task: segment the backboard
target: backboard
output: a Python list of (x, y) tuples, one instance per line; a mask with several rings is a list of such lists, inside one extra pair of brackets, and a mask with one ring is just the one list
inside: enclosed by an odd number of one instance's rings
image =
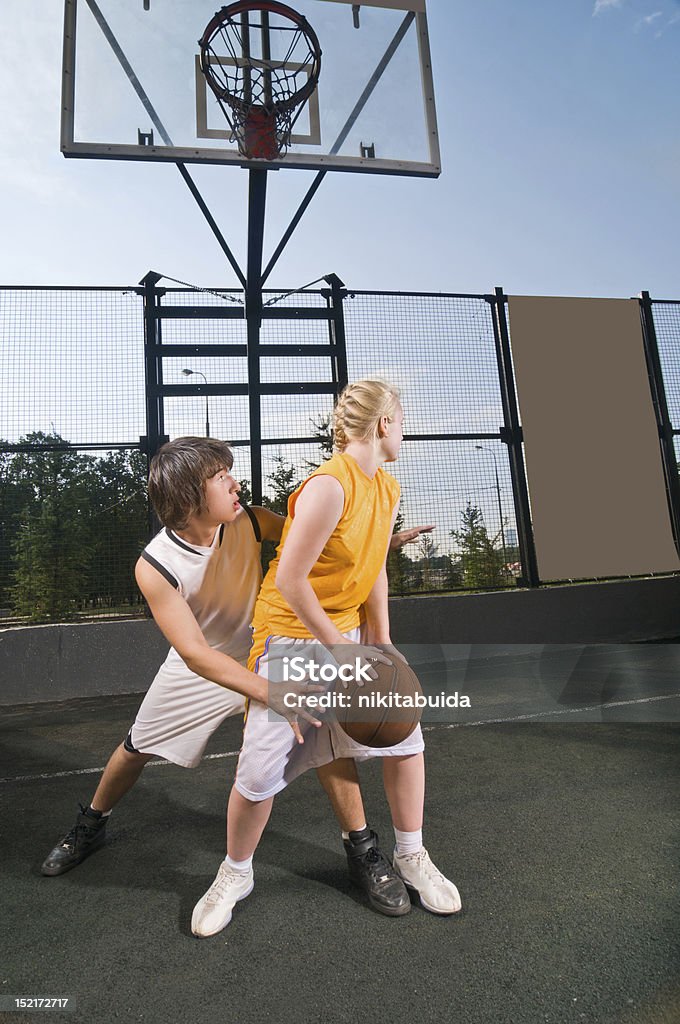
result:
[(228, 164), (250, 167), (353, 171), (436, 177), (441, 172), (425, 0), (373, 0), (356, 4), (348, 0), (287, 0), (288, 4), (307, 18), (317, 35), (322, 51), (319, 85), (303, 105), (286, 152), (273, 160), (245, 159), (201, 70), (199, 40), (216, 11), (216, 0), (65, 0), (61, 149), (66, 157), (77, 157)]

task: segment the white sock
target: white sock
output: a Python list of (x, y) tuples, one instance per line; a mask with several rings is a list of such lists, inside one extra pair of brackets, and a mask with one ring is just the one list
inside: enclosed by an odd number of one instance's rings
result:
[(412, 832), (402, 831), (394, 827), (396, 846), (396, 853), (401, 856), (411, 854), (418, 853), (423, 846), (422, 837), (422, 828)]
[[(348, 841), (350, 837), (350, 832), (342, 830), (342, 840)], [(359, 829), (351, 830), (357, 832), (363, 831), (368, 827), (365, 822)]]
[(253, 857), (252, 855), (244, 861), (236, 861), (227, 855), (224, 862), (235, 871), (245, 873), (250, 870), (253, 861)]

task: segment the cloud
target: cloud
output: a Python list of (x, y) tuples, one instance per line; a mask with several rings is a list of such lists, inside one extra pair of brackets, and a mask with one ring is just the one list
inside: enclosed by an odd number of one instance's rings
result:
[(635, 24), (634, 29), (637, 33), (641, 28), (647, 28), (653, 25), (657, 20), (663, 16), (663, 11), (655, 11), (654, 13), (640, 18)]
[[(669, 18), (662, 9), (640, 17), (634, 22), (634, 32), (651, 27), (655, 29), (654, 38), (659, 38), (669, 28), (680, 22), (680, 12), (674, 14)], [(594, 17), (608, 10), (622, 9), (626, 0), (595, 0), (592, 16)], [(680, 0), (672, 0), (676, 7), (680, 5)]]
[(603, 11), (612, 8), (618, 8), (622, 6), (624, 0), (595, 0), (595, 5), (593, 11), (593, 18)]
[(664, 11), (657, 11), (647, 16), (642, 18), (636, 23), (635, 30), (637, 31), (642, 27), (648, 28), (653, 26), (656, 30), (654, 33), (654, 38), (661, 38), (665, 31), (676, 24), (680, 23), (680, 12), (671, 17), (664, 23), (657, 20), (664, 17)]

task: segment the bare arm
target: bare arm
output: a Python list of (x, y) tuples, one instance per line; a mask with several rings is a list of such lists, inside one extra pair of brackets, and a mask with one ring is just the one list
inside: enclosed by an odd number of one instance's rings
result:
[[(358, 644), (345, 638), (323, 609), (308, 579), (310, 572), (341, 517), (344, 504), (344, 493), (340, 482), (329, 476), (319, 476), (310, 480), (298, 497), (294, 517), (281, 556), (277, 572), (276, 585), (297, 616), (315, 637), (330, 650), (337, 662), (347, 661), (356, 667), (358, 657), (365, 663), (373, 661), (390, 662), (383, 652), (370, 645)], [(375, 677), (375, 670), (369, 666), (369, 675)]]
[(412, 527), (392, 534), (390, 541), (389, 550), (392, 551), (400, 550), (403, 546), (416, 540), (423, 533), (431, 533), (435, 528), (434, 524)]
[(234, 659), (210, 647), (207, 642), (188, 604), (178, 592), (157, 570), (141, 558), (137, 563), (135, 573), (137, 582), (161, 631), (191, 671), (218, 684), (261, 702), (266, 702), (266, 681), (247, 670)]
[(276, 577), (276, 586), (297, 616), (310, 632), (325, 645), (340, 644), (347, 642), (321, 606), (308, 579), (310, 572), (341, 517), (344, 504), (344, 493), (340, 482), (331, 476), (322, 475), (313, 478), (307, 483), (297, 499), (294, 517), (281, 555)]
[[(135, 568), (136, 580), (160, 629), (190, 670), (203, 678), (255, 700), (268, 705), (288, 719), (300, 743), (302, 739), (298, 725), (292, 721), (293, 715), (284, 712), (271, 693), (266, 679), (251, 672), (229, 656), (209, 646), (187, 602), (157, 570), (140, 557)], [(296, 708), (297, 714), (310, 721), (316, 721), (303, 710)], [(321, 687), (309, 687), (309, 692), (321, 689)]]

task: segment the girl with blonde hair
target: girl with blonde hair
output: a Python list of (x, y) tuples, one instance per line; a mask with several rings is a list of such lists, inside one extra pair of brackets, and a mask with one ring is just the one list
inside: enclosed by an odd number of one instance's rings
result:
[[(336, 403), (333, 420), (335, 453), (317, 469), (289, 497), (288, 515), (275, 559), (271, 563), (256, 604), (249, 667), (271, 681), (283, 678), (283, 667), (299, 654), (307, 658), (311, 649), (317, 663), (350, 664), (401, 656), (390, 644), (386, 558), (399, 506), (400, 486), (381, 466), (397, 459), (403, 436), (403, 413), (398, 389), (378, 380), (362, 380), (347, 386)], [(462, 907), (457, 889), (433, 864), (422, 842), (425, 775), (421, 727), (394, 747), (375, 749), (354, 742), (332, 720), (315, 729), (300, 722), (306, 740), (301, 746), (284, 720), (273, 721), (265, 705), (251, 702), (227, 818), (227, 855), (214, 882), (193, 911), (192, 931), (201, 936), (213, 935), (229, 922), (234, 904), (249, 894), (253, 886), (252, 857), (271, 812), (274, 796), (303, 771), (323, 765), (344, 789), (343, 814), (338, 813), (352, 878), (365, 890), (372, 905), (382, 913), (398, 917), (411, 909), (407, 886), (418, 893), (422, 906), (436, 914), (452, 914)], [(367, 826), (350, 759), (363, 760), (382, 756), (384, 785), (397, 840), (392, 865), (379, 850), (376, 834)]]

